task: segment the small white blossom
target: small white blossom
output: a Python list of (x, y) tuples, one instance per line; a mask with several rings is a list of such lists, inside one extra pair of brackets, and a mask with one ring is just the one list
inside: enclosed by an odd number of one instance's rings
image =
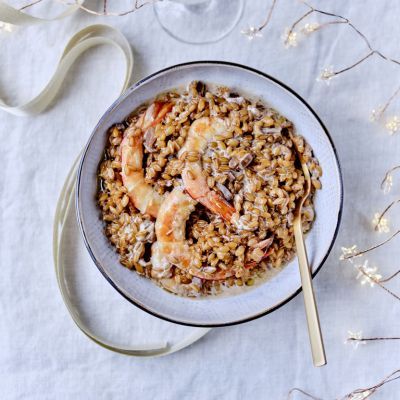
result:
[(297, 32), (293, 31), (292, 31), (288, 28), (287, 27), (282, 37), (284, 44), (286, 48), (292, 47), (296, 47), (298, 44), (298, 37)]
[(384, 194), (388, 194), (390, 191), (393, 185), (393, 178), (391, 174), (389, 172), (386, 177), (383, 183), (383, 188)]
[(309, 23), (305, 24), (302, 30), (305, 34), (309, 34), (314, 32), (318, 30), (320, 28), (320, 24), (315, 22), (316, 23)]
[(363, 336), (362, 335), (362, 331), (355, 332), (349, 331), (348, 332), (348, 336), (345, 342), (345, 344), (346, 344), (350, 343), (356, 350), (360, 344), (366, 344), (366, 342), (361, 340)]
[(14, 28), (14, 25), (4, 22), (0, 21), (0, 31), (8, 32), (12, 32)]
[(345, 260), (350, 261), (348, 262), (353, 263), (353, 259), (351, 258), (347, 258), (350, 256), (355, 256), (353, 255), (357, 254), (358, 250), (356, 245), (354, 245), (350, 247), (341, 247), (342, 254), (339, 259), (342, 261)]
[(387, 233), (390, 231), (388, 219), (384, 217), (380, 218), (381, 214), (377, 213), (375, 213), (372, 222), (373, 227), (380, 233)]
[(250, 40), (252, 40), (258, 37), (262, 37), (262, 32), (257, 28), (253, 26), (248, 27), (248, 28), (241, 30), (241, 34), (245, 35)]
[(391, 135), (398, 131), (400, 128), (400, 118), (397, 116), (393, 116), (388, 119), (385, 124), (385, 128), (388, 130)]
[(327, 66), (329, 67), (325, 67), (321, 72), (318, 78), (317, 77), (317, 81), (324, 81), (325, 83), (329, 85), (332, 78), (336, 75), (334, 71), (333, 66)]
[(374, 109), (371, 110), (370, 116), (370, 120), (371, 122), (375, 122), (379, 120), (382, 116), (383, 110), (383, 106), (379, 106), (378, 108)]
[(362, 285), (364, 285), (368, 283), (372, 288), (375, 284), (377, 280), (378, 282), (382, 277), (383, 276), (377, 273), (378, 268), (376, 266), (374, 267), (369, 267), (368, 264), (368, 260), (364, 260), (366, 261), (361, 265), (357, 265), (355, 266), (358, 271), (359, 271), (357, 276), (356, 279), (360, 279), (361, 286)]

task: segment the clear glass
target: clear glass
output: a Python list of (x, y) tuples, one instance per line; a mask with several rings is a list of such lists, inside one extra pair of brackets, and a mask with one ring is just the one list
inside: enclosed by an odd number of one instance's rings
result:
[(215, 42), (220, 40), (229, 34), (235, 27), (242, 16), (243, 8), (243, 0), (164, 0), (154, 3), (154, 10), (157, 18), (164, 30), (177, 40), (188, 43), (197, 44), (202, 44)]

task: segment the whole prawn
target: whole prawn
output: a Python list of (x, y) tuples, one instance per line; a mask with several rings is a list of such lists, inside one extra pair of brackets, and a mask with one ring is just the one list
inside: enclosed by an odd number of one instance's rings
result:
[(121, 143), (121, 162), (122, 170), (121, 175), (123, 183), (127, 190), (130, 199), (134, 206), (144, 214), (148, 214), (156, 218), (163, 198), (153, 187), (145, 182), (143, 166), (143, 144), (144, 140), (149, 143), (152, 140), (150, 135), (154, 135), (153, 129), (165, 116), (173, 107), (172, 103), (155, 102), (143, 113), (135, 125), (133, 125), (128, 128), (124, 138)]
[[(220, 193), (210, 189), (207, 182), (206, 178), (203, 173), (200, 161), (189, 161), (187, 158), (182, 173), (182, 177), (185, 189), (190, 196), (202, 204), (211, 211), (219, 215), (227, 222), (233, 222), (233, 218), (236, 212), (235, 208), (225, 200), (225, 199)], [(193, 122), (189, 130), (188, 136), (184, 145), (181, 149), (179, 154), (194, 152), (201, 154), (205, 152), (208, 144), (218, 135), (223, 137), (227, 137), (227, 127), (223, 120), (218, 118), (203, 117)]]
[[(161, 205), (155, 225), (155, 230), (157, 238), (157, 249), (159, 256), (163, 257), (170, 263), (196, 277), (207, 280), (221, 280), (235, 275), (235, 271), (233, 268), (211, 273), (207, 271), (207, 266), (203, 267), (193, 247), (190, 247), (185, 238), (186, 223), (191, 213), (194, 211), (196, 202), (180, 188), (176, 188), (168, 194)], [(255, 246), (266, 249), (263, 259), (271, 253), (267, 250), (271, 246), (273, 238), (268, 238)], [(251, 262), (245, 265), (245, 268), (254, 268), (258, 263)]]

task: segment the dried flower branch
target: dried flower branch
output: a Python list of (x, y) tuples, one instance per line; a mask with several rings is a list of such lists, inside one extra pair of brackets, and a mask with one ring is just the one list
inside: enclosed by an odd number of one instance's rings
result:
[(103, 10), (100, 12), (94, 10), (82, 4), (77, 0), (58, 0), (67, 5), (75, 5), (84, 11), (94, 15), (101, 16), (124, 16), (134, 12), (138, 10), (147, 4), (151, 4), (158, 0), (146, 0), (142, 2), (141, 0), (135, 0), (134, 5), (129, 9), (124, 11), (118, 12), (114, 12), (108, 11), (108, 4), (107, 0), (103, 0)]
[(353, 258), (358, 257), (365, 254), (366, 253), (376, 249), (384, 245), (389, 242), (397, 236), (400, 232), (400, 230), (398, 230), (394, 233), (388, 238), (382, 242), (367, 249), (361, 251), (357, 251), (353, 253), (349, 254), (346, 254), (341, 256), (341, 260), (348, 260)]
[[(369, 398), (385, 385), (396, 380), (400, 379), (400, 369), (390, 374), (377, 384), (370, 387), (364, 388), (360, 388), (353, 391), (340, 398), (339, 400), (363, 400)], [(294, 388), (289, 391), (287, 399), (289, 400), (293, 398), (292, 395), (296, 392), (300, 393), (309, 398), (313, 400), (324, 400), (311, 394), (301, 389), (297, 388)]]
[(393, 185), (393, 178), (392, 173), (396, 170), (400, 169), (400, 165), (399, 165), (397, 166), (396, 166), (387, 171), (381, 183), (381, 188), (384, 192), (385, 194), (389, 192), (391, 189)]
[(370, 57), (375, 54), (375, 51), (372, 51), (367, 54), (367, 55), (363, 57), (353, 64), (340, 70), (333, 72), (333, 76), (339, 75), (352, 69), (359, 65)]
[(362, 337), (358, 338), (353, 337), (350, 337), (346, 340), (349, 342), (359, 342), (378, 341), (383, 341), (400, 340), (400, 337)]
[(381, 213), (375, 213), (373, 218), (372, 223), (373, 226), (375, 231), (379, 233), (386, 233), (390, 232), (389, 221), (388, 219), (383, 216), (385, 215)]
[(395, 91), (389, 98), (383, 106), (379, 107), (377, 108), (379, 109), (373, 109), (371, 113), (371, 121), (377, 121), (381, 119), (390, 105), (397, 96), (399, 95), (400, 91), (400, 85)]
[(400, 117), (399, 117), (396, 115), (391, 117), (386, 121), (385, 126), (385, 127), (391, 135), (397, 132), (400, 128)]
[[(385, 53), (378, 49), (373, 47), (367, 36), (358, 29), (347, 17), (331, 12), (319, 9), (310, 4), (304, 0), (302, 0), (302, 4), (309, 9), (297, 19), (292, 24), (284, 33), (283, 38), (285, 47), (293, 47), (297, 46), (299, 33), (307, 35), (320, 30), (331, 25), (345, 24), (354, 32), (355, 32), (368, 49), (368, 53), (357, 61), (348, 66), (338, 70), (334, 70), (333, 67), (327, 67), (323, 69), (318, 79), (327, 83), (334, 77), (351, 70), (355, 68), (373, 56), (377, 56), (386, 61), (400, 66), (400, 61), (394, 58), (389, 57)], [(394, 99), (400, 94), (400, 85), (385, 103), (385, 104), (377, 109), (372, 111), (371, 119), (376, 121), (381, 119)], [(305, 24), (303, 28), (297, 30), (300, 23), (316, 13), (335, 20), (320, 24), (315, 22)], [(257, 27), (252, 27), (253, 36), (251, 38), (258, 36), (262, 36), (261, 32), (270, 21), (273, 9), (276, 5), (276, 0), (274, 0), (269, 8), (268, 15), (266, 22)], [(392, 134), (400, 130), (400, 116), (393, 116), (385, 122), (386, 129)]]
[(273, 0), (268, 12), (267, 16), (263, 23), (258, 27), (250, 26), (247, 28), (242, 30), (241, 33), (248, 37), (249, 41), (257, 37), (261, 37), (262, 36), (261, 31), (267, 27), (271, 19), (272, 15), (273, 12), (276, 5), (277, 0)]
[(296, 392), (300, 393), (309, 398), (313, 400), (323, 400), (322, 398), (316, 397), (309, 393), (299, 388), (294, 388), (289, 391), (287, 399), (289, 400), (292, 399), (292, 395)]
[(385, 216), (390, 209), (396, 204), (400, 203), (400, 199), (397, 199), (389, 204), (384, 210), (383, 212), (379, 214), (379, 213), (375, 215), (374, 222), (374, 230), (377, 231), (385, 231), (385, 229), (381, 229), (388, 224), (387, 219), (385, 219)]
[(286, 39), (284, 40), (284, 44), (287, 48), (288, 43), (288, 39), (289, 39), (292, 34), (293, 36), (294, 31), (298, 24), (306, 18), (313, 13), (313, 10), (310, 10), (304, 14), (292, 24), (290, 28), (287, 31)]
[[(368, 282), (370, 282), (372, 287), (372, 284), (376, 284), (397, 300), (400, 300), (400, 296), (399, 296), (393, 292), (381, 283), (381, 276), (373, 271), (372, 272), (368, 270), (364, 267), (360, 266), (357, 268), (362, 275), (364, 275)], [(397, 274), (396, 272), (395, 277)], [(387, 280), (383, 280), (386, 281), (387, 283)]]
[(388, 383), (396, 380), (400, 378), (400, 370), (396, 370), (385, 378), (382, 381), (375, 385), (364, 389), (360, 388), (361, 389), (357, 389), (350, 393), (344, 396), (341, 400), (355, 400), (357, 399), (356, 395), (364, 395), (364, 397), (358, 397), (358, 399), (366, 399), (371, 396), (375, 393), (383, 386)]
[(346, 344), (351, 343), (354, 349), (357, 349), (360, 344), (364, 345), (367, 343), (360, 339), (362, 339), (362, 331), (356, 332), (348, 331), (348, 336), (345, 341), (344, 343)]
[(378, 269), (376, 266), (372, 267), (368, 266), (369, 261), (367, 260), (366, 259), (362, 265), (357, 265), (354, 267), (358, 270), (358, 274), (356, 278), (356, 279), (360, 279), (361, 277), (361, 285), (364, 285), (368, 283), (372, 288), (375, 284), (375, 283), (379, 282), (382, 277), (378, 272), (377, 273)]
[[(400, 300), (400, 296), (396, 294), (386, 287), (384, 284), (388, 282), (400, 274), (400, 270), (399, 270), (388, 277), (383, 279), (381, 275), (377, 271), (377, 267), (371, 267), (368, 265), (369, 261), (365, 260), (363, 264), (358, 264), (354, 265), (358, 272), (357, 279), (361, 279), (361, 285), (369, 284), (372, 288), (376, 284), (397, 300)], [(340, 260), (346, 260), (353, 264), (353, 258), (360, 257), (366, 253), (382, 246), (387, 243), (400, 233), (400, 229), (390, 237), (377, 245), (371, 247), (365, 250), (359, 251), (356, 245), (354, 245), (348, 248), (342, 246), (342, 255), (340, 256)]]
[[(370, 51), (363, 57), (351, 65), (336, 71), (333, 71), (331, 75), (328, 79), (348, 71), (356, 67), (365, 61), (373, 55), (377, 55), (385, 60), (393, 62), (400, 65), (399, 61), (392, 59), (383, 54), (380, 50), (374, 49), (366, 36), (357, 28), (353, 24), (349, 19), (340, 15), (322, 10), (316, 8), (306, 2), (302, 3), (310, 9), (305, 13), (297, 20), (293, 23), (289, 30), (289, 34), (293, 33), (298, 24), (309, 16), (314, 13), (336, 18), (333, 22), (338, 25), (339, 23), (348, 25), (364, 42)], [(327, 26), (331, 24), (325, 24), (320, 26), (319, 30)]]
[[(134, 12), (146, 5), (153, 3), (157, 1), (163, 1), (161, 0), (146, 0), (142, 1), (140, 0), (136, 0), (131, 8), (127, 10), (119, 12), (110, 12), (109, 9), (107, 0), (103, 0), (103, 6), (101, 12), (94, 10), (84, 5), (82, 1), (76, 0), (57, 0), (67, 6), (73, 5), (77, 6), (82, 10), (91, 14), (99, 16), (124, 16)], [(44, 0), (35, 0), (30, 3), (22, 7), (18, 10), (23, 10), (33, 6), (43, 1)], [(278, 0), (274, 0), (275, 3)]]
[(388, 282), (394, 278), (398, 275), (400, 274), (400, 270), (398, 270), (398, 271), (391, 275), (387, 278), (383, 279), (380, 279), (380, 283), (384, 283)]
[(359, 257), (362, 255), (357, 255), (359, 251), (358, 250), (356, 245), (352, 245), (354, 246), (346, 247), (341, 247), (342, 254), (339, 258), (340, 261), (346, 260), (350, 262), (351, 263), (353, 263), (353, 258), (355, 257)]

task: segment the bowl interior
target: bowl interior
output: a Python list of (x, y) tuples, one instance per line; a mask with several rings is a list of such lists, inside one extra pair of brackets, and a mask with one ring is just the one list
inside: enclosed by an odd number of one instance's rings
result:
[(117, 254), (103, 233), (104, 228), (96, 202), (97, 182), (97, 170), (106, 144), (108, 128), (115, 123), (122, 121), (137, 107), (155, 97), (160, 92), (187, 85), (191, 80), (201, 80), (205, 82), (225, 85), (240, 93), (259, 98), (277, 110), (295, 124), (297, 132), (305, 137), (312, 148), (323, 170), (321, 181), (323, 189), (318, 192), (315, 199), (316, 220), (306, 239), (308, 254), (313, 273), (317, 271), (327, 256), (334, 241), (340, 218), (342, 202), (342, 185), (340, 171), (335, 151), (327, 133), (319, 120), (310, 108), (292, 91), (273, 79), (253, 70), (238, 65), (219, 63), (200, 62), (176, 66), (152, 75), (131, 88), (106, 112), (93, 132), (84, 154), (78, 174), (77, 191), (77, 201), (78, 217), (88, 250), (96, 264), (107, 279), (121, 294), (144, 310), (171, 321), (198, 326), (214, 326), (236, 323), (251, 319), (264, 314), (276, 308), (290, 299), (299, 291), (301, 286), (297, 260), (294, 260), (272, 279), (251, 289), (235, 295), (194, 300), (173, 295), (156, 286), (153, 282), (121, 266)]

